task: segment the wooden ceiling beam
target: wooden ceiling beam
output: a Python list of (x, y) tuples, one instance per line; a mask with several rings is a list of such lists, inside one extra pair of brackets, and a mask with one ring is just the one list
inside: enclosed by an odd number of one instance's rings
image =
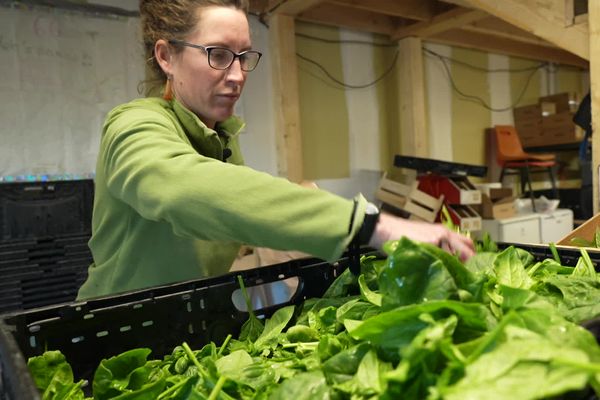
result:
[(301, 20), (335, 26), (381, 34), (390, 36), (397, 28), (398, 24), (398, 20), (394, 17), (390, 16), (349, 7), (343, 7), (328, 3), (325, 3), (312, 8), (298, 15), (297, 18)]
[(565, 9), (564, 0), (546, 1), (543, 6), (534, 1), (512, 0), (461, 0), (471, 7), (485, 11), (543, 39), (584, 59), (589, 60), (589, 38), (586, 25), (576, 25), (565, 27)]
[(461, 29), (482, 33), (495, 35), (519, 41), (551, 47), (555, 45), (541, 38), (512, 25), (505, 21), (489, 15), (489, 17), (472, 23), (469, 25), (462, 27)]
[(589, 65), (588, 61), (580, 57), (569, 52), (556, 47), (542, 46), (518, 41), (493, 35), (479, 34), (475, 35), (471, 32), (466, 31), (459, 29), (453, 29), (440, 34), (428, 37), (429, 41), (462, 47), (470, 48), (488, 52), (502, 54), (536, 60), (553, 62), (561, 64), (574, 66), (589, 70)]
[(325, 2), (325, 0), (268, 0), (268, 3), (266, 11), (269, 14), (281, 14), (291, 16), (295, 16), (316, 6), (320, 4)]
[(435, 16), (436, 4), (435, 0), (329, 0), (328, 2), (332, 4), (347, 6), (362, 10), (384, 14), (396, 17), (406, 18), (420, 21), (429, 20)]
[(416, 23), (399, 28), (392, 36), (392, 40), (398, 40), (407, 37), (412, 36), (424, 38), (441, 33), (445, 31), (463, 26), (486, 17), (487, 15), (484, 11), (461, 8), (456, 8), (435, 16), (429, 21), (425, 21)]

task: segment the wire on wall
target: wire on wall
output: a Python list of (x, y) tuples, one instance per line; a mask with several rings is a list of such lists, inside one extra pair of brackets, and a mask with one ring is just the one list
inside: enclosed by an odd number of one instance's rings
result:
[[(424, 52), (428, 55), (436, 58), (441, 62), (449, 81), (453, 91), (457, 93), (463, 100), (470, 101), (483, 107), (488, 110), (495, 112), (502, 112), (511, 110), (521, 101), (534, 75), (540, 70), (547, 67), (548, 63), (541, 63), (536, 66), (518, 69), (488, 69), (479, 67), (443, 56), (431, 50), (424, 48)], [(467, 94), (459, 88), (455, 82), (448, 64), (448, 60), (468, 67), (474, 69), (489, 73), (502, 72), (530, 72), (527, 76), (526, 81), (523, 87), (520, 91), (515, 101), (507, 107), (497, 108), (491, 107), (485, 100), (478, 96)]]
[(391, 64), (381, 75), (371, 82), (364, 84), (349, 84), (342, 81), (336, 78), (329, 72), (323, 66), (317, 62), (298, 53), (296, 53), (296, 56), (301, 59), (314, 65), (318, 68), (331, 80), (337, 84), (345, 88), (352, 89), (362, 89), (374, 86), (382, 80), (386, 78), (393, 70), (398, 60), (399, 53), (400, 52), (396, 51), (394, 58)]

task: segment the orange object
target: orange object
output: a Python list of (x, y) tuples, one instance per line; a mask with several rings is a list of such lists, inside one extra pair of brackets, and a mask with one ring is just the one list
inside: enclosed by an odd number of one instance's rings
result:
[(521, 192), (523, 194), (526, 186), (528, 186), (529, 191), (532, 202), (533, 209), (535, 212), (534, 196), (531, 184), (531, 172), (547, 171), (550, 177), (554, 197), (558, 197), (553, 167), (556, 166), (555, 155), (547, 153), (529, 153), (524, 151), (515, 127), (507, 125), (498, 125), (494, 127), (497, 146), (497, 162), (502, 168), (499, 180), (502, 184), (504, 177), (508, 174), (520, 174)]
[(163, 97), (165, 100), (169, 101), (173, 100), (173, 96), (171, 79), (167, 79), (165, 86)]

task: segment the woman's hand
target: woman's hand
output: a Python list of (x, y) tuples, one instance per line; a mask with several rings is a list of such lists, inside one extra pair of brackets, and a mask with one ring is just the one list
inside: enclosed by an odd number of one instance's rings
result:
[(380, 249), (384, 243), (390, 240), (397, 240), (404, 236), (414, 241), (435, 244), (451, 254), (459, 254), (460, 258), (464, 261), (474, 255), (474, 245), (471, 239), (465, 236), (452, 231), (440, 224), (436, 224), (399, 218), (388, 214), (382, 213), (376, 226), (368, 246)]

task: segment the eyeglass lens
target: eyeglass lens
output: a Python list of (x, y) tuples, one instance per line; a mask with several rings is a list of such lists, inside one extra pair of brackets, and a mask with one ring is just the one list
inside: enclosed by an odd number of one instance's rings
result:
[[(234, 61), (236, 54), (230, 50), (225, 48), (210, 48), (208, 52), (208, 59), (210, 66), (216, 69), (227, 69)], [(242, 70), (247, 71), (252, 71), (257, 66), (260, 56), (258, 52), (250, 51), (238, 56), (240, 60)]]

